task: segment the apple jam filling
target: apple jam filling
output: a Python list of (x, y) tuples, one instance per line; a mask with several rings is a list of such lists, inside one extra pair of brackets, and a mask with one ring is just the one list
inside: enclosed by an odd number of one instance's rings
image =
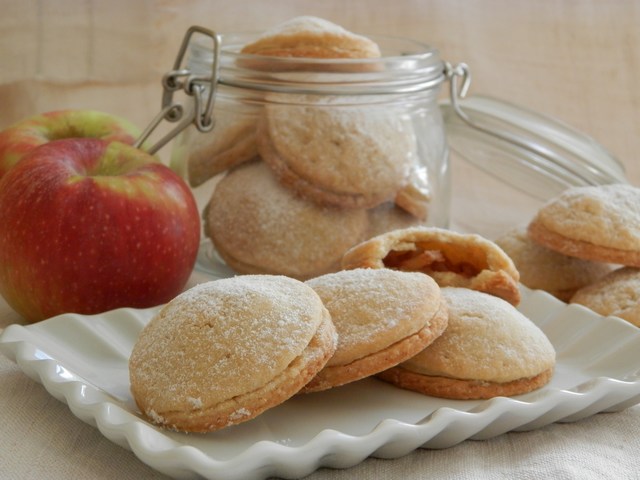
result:
[(420, 245), (418, 242), (413, 250), (390, 250), (383, 260), (383, 264), (387, 268), (405, 271), (420, 272), (428, 274), (436, 272), (449, 272), (463, 277), (469, 279), (474, 277), (480, 273), (484, 267), (473, 263), (462, 258), (458, 255), (447, 255), (447, 250), (445, 246), (429, 245)]

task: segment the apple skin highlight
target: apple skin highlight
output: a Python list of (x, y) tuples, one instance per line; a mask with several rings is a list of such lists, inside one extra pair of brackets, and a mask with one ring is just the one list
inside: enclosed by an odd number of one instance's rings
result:
[(78, 110), (67, 109), (42, 113), (17, 122), (0, 132), (0, 179), (31, 150), (50, 141), (67, 138), (98, 138), (109, 141), (118, 141), (132, 145), (140, 134), (140, 130), (128, 120), (108, 113), (92, 110)]
[(170, 169), (148, 154), (123, 143), (87, 138), (54, 140), (33, 149), (0, 180), (0, 292), (9, 304), (30, 323), (66, 312), (93, 314), (121, 307), (145, 308), (165, 303), (181, 292), (194, 266), (200, 239), (200, 218), (194, 198), (186, 183)]

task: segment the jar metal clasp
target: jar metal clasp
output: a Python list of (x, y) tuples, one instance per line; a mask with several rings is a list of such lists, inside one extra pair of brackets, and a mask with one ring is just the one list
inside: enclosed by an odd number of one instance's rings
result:
[[(464, 63), (459, 63), (453, 66), (451, 63), (445, 62), (444, 73), (450, 84), (450, 98), (451, 104), (456, 113), (465, 121), (469, 121), (469, 119), (459, 105), (459, 100), (465, 98), (469, 89), (471, 81), (471, 73), (468, 65)], [(461, 83), (459, 87), (458, 83), (458, 79), (461, 79)]]
[[(219, 73), (218, 61), (220, 54), (221, 39), (214, 31), (198, 26), (192, 26), (187, 31), (184, 37), (172, 69), (163, 76), (162, 80), (163, 92), (161, 109), (141, 134), (134, 144), (135, 148), (141, 148), (144, 143), (163, 120), (177, 124), (174, 128), (164, 135), (152, 146), (143, 149), (153, 155), (162, 147), (188, 126), (193, 123), (200, 132), (210, 132), (214, 126), (213, 109)], [(202, 35), (210, 38), (212, 42), (213, 61), (210, 75), (195, 75), (188, 69), (183, 66), (186, 53), (194, 35)], [(175, 93), (182, 89), (187, 96), (193, 98), (193, 106), (186, 107), (174, 100)]]

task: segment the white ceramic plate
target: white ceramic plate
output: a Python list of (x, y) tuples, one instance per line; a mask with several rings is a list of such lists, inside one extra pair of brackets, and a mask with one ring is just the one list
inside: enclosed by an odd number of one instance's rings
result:
[(395, 458), (420, 447), (445, 448), (468, 439), (485, 439), (508, 431), (536, 429), (553, 422), (572, 422), (602, 411), (618, 411), (640, 402), (640, 329), (615, 318), (604, 318), (579, 306), (568, 306), (541, 292), (524, 291), (521, 310), (543, 329), (557, 349), (558, 359), (557, 371), (549, 385), (535, 392), (511, 398), (500, 397), (485, 401), (453, 401), (438, 399), (399, 389), (374, 379), (368, 379), (328, 391), (296, 397), (248, 422), (205, 435), (168, 432), (151, 425), (141, 418), (129, 392), (127, 361), (139, 331), (156, 310), (121, 309), (94, 316), (64, 315), (30, 326), (11, 325), (0, 337), (0, 351), (18, 363), (26, 374), (42, 384), (53, 396), (66, 403), (77, 417), (96, 427), (110, 440), (133, 451), (143, 462), (164, 473), (179, 478), (202, 477), (212, 479), (260, 479), (272, 476), (295, 478), (304, 476), (323, 466), (342, 468), (353, 466), (369, 456)]

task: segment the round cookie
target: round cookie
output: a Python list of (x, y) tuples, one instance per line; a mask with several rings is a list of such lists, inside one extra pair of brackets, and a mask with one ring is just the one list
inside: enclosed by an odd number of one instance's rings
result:
[(242, 165), (231, 171), (217, 184), (204, 215), (205, 234), (211, 238), (216, 249), (225, 262), (238, 273), (260, 273), (281, 274), (300, 279), (310, 278), (338, 269), (343, 252), (363, 239), (367, 229), (367, 216), (364, 210), (343, 210), (321, 207), (311, 202), (297, 197), (278, 183), (270, 170), (263, 162), (253, 161)]
[(273, 102), (265, 106), (264, 116), (259, 120), (257, 138), (259, 153), (267, 164), (272, 168), (283, 185), (301, 195), (323, 205), (345, 208), (371, 208), (383, 202), (393, 200), (398, 192), (405, 184), (416, 155), (416, 140), (412, 125), (407, 119), (379, 108), (334, 105), (329, 97), (319, 99), (299, 95), (297, 104)]
[(200, 284), (180, 295), (166, 305), (142, 330), (133, 348), (129, 362), (131, 389), (134, 398), (142, 413), (154, 423), (170, 429), (193, 432), (207, 432), (246, 421), (293, 396), (324, 366), (335, 350), (337, 339), (329, 314), (319, 298), (311, 288), (290, 277), (266, 276), (242, 276)]
[(195, 130), (188, 132), (192, 135), (187, 135), (183, 141), (187, 146), (189, 153), (187, 160), (187, 176), (191, 187), (197, 187), (213, 177), (239, 164), (252, 159), (257, 155), (257, 148), (255, 136), (256, 130), (256, 115), (248, 114), (241, 115), (224, 111), (215, 113), (215, 125), (212, 131), (208, 133), (202, 133)]
[(640, 269), (632, 267), (622, 267), (611, 272), (597, 281), (578, 290), (569, 301), (575, 303), (583, 305), (604, 316), (612, 315), (623, 319), (640, 328)]
[(464, 234), (440, 228), (417, 226), (385, 233), (354, 246), (345, 253), (342, 259), (342, 267), (346, 269), (361, 268), (388, 268), (406, 271), (418, 271), (433, 277), (440, 286), (464, 287), (488, 293), (502, 298), (516, 306), (520, 301), (520, 293), (518, 285), (519, 275), (511, 259), (494, 243), (476, 234)]
[(595, 281), (610, 272), (612, 267), (608, 264), (579, 259), (575, 257), (567, 256), (542, 246), (530, 239), (526, 232), (526, 228), (515, 228), (494, 241), (513, 261), (520, 275), (520, 282), (530, 288), (544, 290), (563, 301), (568, 302), (571, 297), (578, 289)]
[(640, 188), (625, 184), (615, 184), (585, 187), (574, 187), (566, 190), (543, 206), (529, 224), (528, 234), (537, 243), (566, 255), (588, 260), (640, 267)]
[(389, 368), (411, 357), (423, 349), (441, 335), (447, 324), (447, 312), (437, 284), (426, 275), (388, 270), (360, 269), (333, 273), (309, 280), (305, 282), (316, 291), (330, 313), (338, 334), (338, 345), (335, 353), (324, 368), (304, 387), (303, 392), (320, 391), (362, 379)]
[(551, 380), (555, 366), (555, 350), (542, 331), (510, 304), (499, 298), (472, 290), (460, 288), (442, 288), (442, 294), (446, 301), (449, 314), (449, 324), (444, 333), (429, 346), (411, 359), (378, 375), (382, 379), (403, 388), (438, 397), (454, 399), (481, 399), (522, 394), (544, 386)]
[(309, 16), (300, 16), (285, 22), (263, 33), (256, 41), (243, 47), (240, 53), (282, 57), (333, 58), (375, 58), (380, 57), (380, 51), (378, 45), (370, 39), (353, 33), (331, 22), (320, 18)]

